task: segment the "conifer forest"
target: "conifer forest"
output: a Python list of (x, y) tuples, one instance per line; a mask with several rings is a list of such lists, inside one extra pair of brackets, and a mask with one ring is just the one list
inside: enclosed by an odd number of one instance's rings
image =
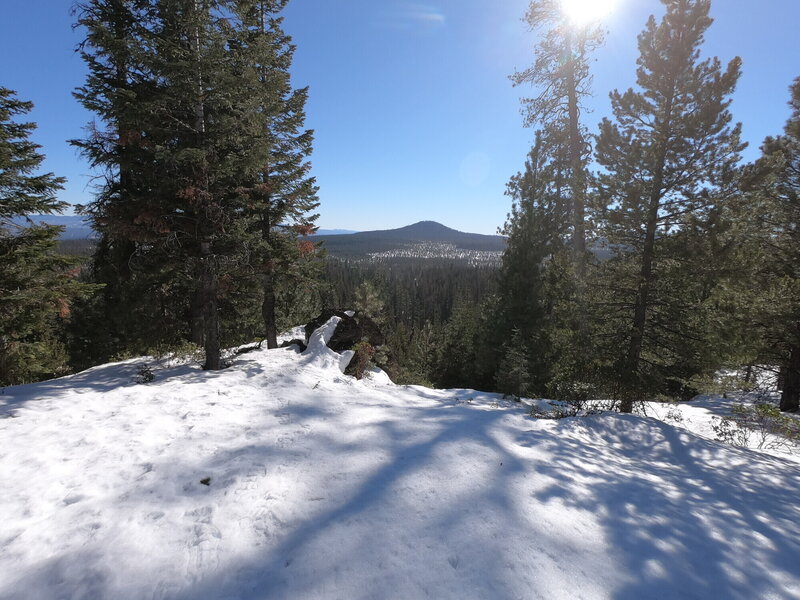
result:
[[(764, 140), (757, 160), (743, 160), (742, 128), (730, 106), (743, 66), (738, 57), (725, 63), (703, 51), (712, 0), (660, 0), (664, 10), (641, 25), (636, 63), (616, 66), (636, 73), (631, 89), (595, 89), (592, 73), (606, 34), (597, 22), (577, 26), (564, 15), (559, 0), (531, 0), (524, 16), (533, 49), (528, 66), (508, 75), (522, 97), (523, 126), (530, 130), (531, 148), (508, 172), (506, 195), (493, 200), (507, 206), (508, 216), (497, 232), (507, 239), (499, 262), (478, 264), (452, 258), (401, 258), (379, 261), (334, 255), (314, 234), (325, 196), (311, 172), (315, 133), (307, 125), (306, 105), (314, 87), (294, 87), (291, 76), (295, 47), (281, 16), (289, 0), (78, 0), (71, 11), (87, 76), (73, 98), (95, 116), (73, 146), (97, 174), (87, 201), (76, 210), (92, 223), (93, 239), (77, 245), (59, 241), (60, 227), (38, 223), (34, 216), (57, 214), (69, 207), (58, 197), (65, 179), (41, 168), (48, 149), (34, 143), (25, 90), (0, 87), (0, 387), (40, 381), (116, 360), (145, 355), (191, 354), (209, 371), (226, 369), (228, 349), (255, 344), (275, 349), (280, 332), (309, 321), (326, 309), (354, 310), (376, 321), (386, 340), (369, 355), (397, 383), (473, 389), (577, 403), (596, 398), (611, 399), (617, 411), (632, 412), (642, 401), (688, 399), (713, 388), (720, 373), (732, 373), (745, 385), (756, 368), (774, 373), (784, 413), (800, 409), (800, 78), (785, 82), (790, 112), (784, 128)], [(588, 98), (610, 94), (611, 114), (597, 120), (585, 107)]]

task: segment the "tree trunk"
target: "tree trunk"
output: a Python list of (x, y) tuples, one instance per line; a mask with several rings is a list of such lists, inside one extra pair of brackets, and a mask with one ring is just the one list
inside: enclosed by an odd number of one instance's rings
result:
[(191, 294), (189, 319), (190, 331), (190, 341), (199, 346), (204, 345), (204, 312), (203, 295), (202, 290), (196, 290)]
[(632, 413), (634, 397), (639, 387), (639, 366), (647, 318), (647, 310), (650, 299), (650, 291), (655, 251), (655, 241), (660, 197), (653, 194), (649, 208), (639, 281), (638, 292), (634, 307), (634, 312), (628, 350), (625, 359), (623, 374), (626, 382), (624, 394), (620, 410), (625, 413)]
[(786, 412), (798, 412), (800, 409), (800, 344), (795, 344), (791, 347), (789, 361), (785, 371), (785, 376), (780, 403), (780, 410)]
[[(217, 273), (211, 246), (212, 242), (208, 233), (213, 227), (208, 214), (201, 210), (199, 215), (200, 243), (201, 291), (203, 344), (205, 352), (204, 370), (218, 370), (222, 368), (219, 336), (218, 297), (218, 284)], [(206, 145), (205, 135), (206, 131), (204, 93), (204, 80), (201, 56), (201, 29), (199, 25), (194, 30), (195, 55), (197, 70), (195, 113), (195, 133), (197, 137), (197, 147), (205, 151)], [(206, 201), (211, 204), (211, 194), (207, 169), (204, 162), (199, 186), (207, 196)], [(194, 0), (194, 10), (198, 15), (208, 10), (203, 0)]]
[(649, 305), (655, 255), (655, 243), (658, 224), (658, 216), (661, 205), (664, 181), (664, 173), (667, 151), (667, 144), (670, 132), (673, 103), (673, 98), (671, 95), (666, 101), (664, 113), (665, 117), (659, 128), (659, 146), (653, 166), (653, 179), (651, 183), (644, 243), (638, 289), (628, 350), (625, 362), (623, 377), (627, 380), (625, 386), (626, 390), (620, 410), (626, 413), (633, 412), (633, 396), (639, 391), (640, 385), (639, 368)]
[(262, 214), (262, 237), (268, 248), (265, 254), (264, 261), (265, 265), (262, 280), (263, 291), (262, 308), (262, 316), (264, 323), (267, 346), (270, 349), (278, 347), (277, 340), (277, 328), (275, 310), (276, 306), (275, 289), (275, 283), (273, 259), (270, 244), (271, 231), (270, 206), (270, 202), (268, 198), (266, 204), (266, 208)]
[(566, 40), (566, 49), (570, 56), (568, 60), (566, 72), (566, 85), (568, 99), (570, 171), (571, 169), (570, 186), (572, 197), (573, 239), (574, 257), (579, 286), (582, 287), (585, 274), (585, 254), (586, 250), (585, 231), (585, 207), (583, 166), (582, 162), (583, 146), (582, 138), (580, 133), (579, 112), (575, 71), (575, 60), (573, 56), (573, 46), (572, 35), (568, 32)]
[(0, 339), (0, 386), (9, 385), (11, 382), (8, 377), (9, 368), (8, 361), (10, 346), (8, 339), (3, 335)]
[(222, 368), (221, 361), (217, 305), (217, 283), (211, 253), (210, 242), (204, 240), (201, 244), (201, 267), (202, 271), (201, 282), (201, 290), (203, 309), (203, 332), (205, 355), (205, 363), (203, 367), (206, 370), (218, 370)]
[(270, 270), (263, 275), (263, 289), (262, 316), (264, 321), (267, 346), (270, 349), (278, 347), (277, 338), (277, 329), (275, 312), (276, 304), (273, 273)]

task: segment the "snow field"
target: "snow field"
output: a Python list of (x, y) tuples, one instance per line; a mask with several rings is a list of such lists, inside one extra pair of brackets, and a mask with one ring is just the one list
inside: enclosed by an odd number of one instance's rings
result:
[(532, 420), (518, 404), (481, 392), (394, 386), (379, 376), (359, 382), (341, 373), (342, 358), (323, 346), (336, 324), (334, 320), (316, 333), (303, 355), (291, 348), (242, 354), (225, 372), (207, 373), (191, 366), (154, 368), (155, 382), (144, 385), (131, 382), (141, 361), (110, 364), (52, 382), (6, 389), (0, 400), (0, 451), (0, 599), (264, 599), (485, 598), (500, 599), (800, 598), (800, 528), (797, 517), (798, 464), (761, 453), (727, 447), (655, 418), (611, 415), (553, 421)]

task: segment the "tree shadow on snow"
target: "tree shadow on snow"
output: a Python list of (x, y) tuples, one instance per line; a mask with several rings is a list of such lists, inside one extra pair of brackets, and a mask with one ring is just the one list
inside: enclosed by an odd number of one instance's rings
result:
[(716, 598), (735, 599), (800, 597), (800, 589), (784, 589), (786, 579), (796, 584), (800, 552), (800, 539), (788, 532), (795, 530), (800, 472), (796, 465), (750, 451), (724, 447), (654, 419), (613, 415), (562, 422), (557, 440), (531, 436), (519, 440), (521, 444), (545, 447), (554, 460), (538, 467), (540, 472), (553, 478), (553, 484), (534, 493), (541, 503), (557, 502), (593, 513), (602, 525), (611, 552), (625, 583), (612, 595), (615, 600), (640, 600), (644, 598)]
[[(407, 405), (397, 401), (391, 386), (384, 389), (355, 386), (349, 402), (375, 407), (372, 420), (353, 425), (337, 405), (342, 395), (328, 397), (324, 385), (312, 395), (315, 401), (275, 406), (249, 426), (260, 436), (207, 458), (151, 467), (156, 471), (169, 468), (176, 478), (174, 489), (137, 484), (135, 496), (165, 511), (188, 502), (225, 506), (245, 480), (261, 481), (268, 491), (271, 479), (297, 477), (297, 496), (289, 501), (283, 497), (272, 513), (269, 497), (260, 499), (262, 543), (236, 556), (228, 551), (220, 568), (194, 572), (184, 587), (161, 593), (156, 582), (151, 596), (177, 600), (297, 598), (345, 598), (355, 600), (383, 597), (461, 598), (467, 588), (475, 598), (597, 597), (597, 589), (569, 590), (575, 576), (588, 585), (597, 578), (615, 600), (654, 598), (719, 598), (748, 600), (756, 589), (761, 597), (792, 598), (800, 592), (783, 589), (782, 581), (797, 581), (800, 539), (794, 536), (800, 469), (776, 459), (719, 445), (652, 419), (612, 415), (541, 424), (522, 418), (519, 411), (466, 405), (456, 392), (413, 390), (420, 400)], [(557, 526), (547, 528), (530, 509), (569, 508), (573, 527), (600, 526), (602, 561), (577, 546), (568, 557), (548, 554), (560, 545), (570, 551)], [(93, 597), (113, 597), (113, 586), (93, 576)], [(261, 373), (257, 363), (239, 365), (254, 377)], [(114, 371), (94, 385), (114, 387)], [(283, 446), (269, 435), (292, 432)], [(292, 473), (300, 456), (309, 473)], [(602, 564), (615, 566), (615, 573), (592, 572)], [(206, 475), (213, 477), (211, 487), (198, 482)], [(56, 556), (53, 569), (63, 570), (63, 561)], [(192, 378), (207, 375), (196, 371), (182, 374)]]
[[(271, 598), (345, 597), (351, 600), (376, 598), (376, 590), (396, 590), (394, 597), (451, 597), (454, 590), (463, 588), (465, 578), (470, 579), (477, 594), (497, 598), (517, 597), (507, 579), (503, 539), (487, 537), (476, 540), (473, 530), (463, 531), (463, 539), (442, 539), (437, 535), (444, 529), (452, 529), (468, 515), (476, 521), (481, 517), (469, 511), (477, 501), (513, 518), (513, 500), (508, 489), (492, 485), (454, 492), (435, 478), (442, 474), (431, 470), (429, 483), (409, 490), (410, 478), (427, 472), (435, 455), (469, 445), (483, 450), (486, 469), (521, 473), (522, 463), (498, 443), (491, 431), (499, 420), (508, 416), (508, 411), (479, 411), (469, 407), (445, 405), (423, 408), (402, 407), (414, 425), (413, 433), (399, 420), (388, 419), (371, 423), (377, 446), (386, 456), (379, 466), (336, 499), (332, 498), (308, 518), (282, 523), (282, 530), (269, 541), (269, 548), (170, 597), (179, 600), (232, 597), (248, 600)], [(217, 455), (207, 466), (209, 471), (224, 470), (237, 455), (257, 464), (273, 464), (292, 454), (292, 449), (283, 449), (283, 456), (272, 447), (256, 445)], [(335, 436), (321, 436), (316, 446), (345, 457), (350, 452), (364, 450), (363, 443), (343, 441)], [(307, 408), (294, 414), (306, 422), (318, 416), (329, 422), (333, 415), (314, 415)], [(329, 493), (326, 484), (336, 479), (336, 472), (318, 482), (319, 495)], [(408, 511), (408, 522), (397, 521), (395, 510)], [(415, 566), (415, 561), (432, 559), (438, 563), (432, 571), (429, 564)], [(341, 468), (343, 476), (355, 475), (344, 463)], [(465, 553), (477, 559), (466, 569)], [(385, 525), (379, 529), (369, 528), (376, 518)]]

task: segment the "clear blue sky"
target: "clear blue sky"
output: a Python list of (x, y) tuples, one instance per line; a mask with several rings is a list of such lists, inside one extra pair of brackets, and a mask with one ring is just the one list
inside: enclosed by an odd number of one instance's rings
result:
[[(291, 0), (284, 25), (298, 46), (293, 69), (295, 84), (311, 86), (307, 125), (317, 131), (313, 163), (320, 190), (320, 225), (325, 228), (384, 229), (432, 219), (461, 230), (492, 234), (501, 225), (510, 206), (503, 192), (508, 178), (521, 167), (533, 134), (522, 127), (519, 98), (531, 90), (512, 87), (507, 75), (530, 64), (535, 38), (521, 21), (527, 0), (442, 0), (426, 2), (395, 0)], [(74, 50), (82, 35), (71, 29), (70, 0), (3, 0), (0, 22), (0, 83), (37, 105), (31, 117), (40, 124), (34, 138), (47, 154), (46, 168), (70, 179), (62, 198), (74, 204), (91, 198), (90, 169), (65, 141), (79, 136), (92, 116), (77, 105), (70, 92), (83, 81), (85, 70)], [(726, 61), (739, 54), (745, 61), (733, 106), (734, 118), (744, 123), (744, 137), (751, 145), (745, 158), (753, 159), (764, 136), (779, 133), (788, 115), (788, 86), (800, 73), (800, 0), (714, 0), (712, 11), (715, 22), (708, 34), (704, 52)], [(659, 0), (618, 0), (618, 8), (606, 21), (610, 32), (607, 44), (596, 56), (593, 110), (586, 120), (591, 127), (609, 111), (608, 91), (634, 84), (636, 37), (650, 14), (662, 15)]]

